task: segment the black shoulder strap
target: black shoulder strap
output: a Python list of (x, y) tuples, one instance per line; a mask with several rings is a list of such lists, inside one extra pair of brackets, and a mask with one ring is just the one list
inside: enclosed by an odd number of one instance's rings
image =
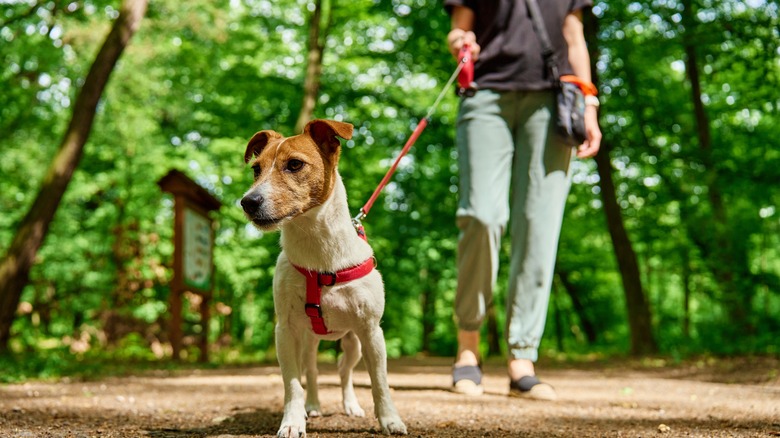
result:
[(546, 29), (537, 0), (525, 0), (530, 13), (533, 25), (539, 39), (543, 57), (546, 64), (551, 73), (553, 78), (557, 79), (559, 75), (556, 56)]

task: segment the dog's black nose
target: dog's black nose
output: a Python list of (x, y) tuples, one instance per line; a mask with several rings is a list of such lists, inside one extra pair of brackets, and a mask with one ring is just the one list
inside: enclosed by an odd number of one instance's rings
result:
[(262, 204), (264, 200), (262, 196), (253, 194), (249, 194), (242, 198), (241, 203), (243, 209), (248, 215), (253, 216), (255, 215)]

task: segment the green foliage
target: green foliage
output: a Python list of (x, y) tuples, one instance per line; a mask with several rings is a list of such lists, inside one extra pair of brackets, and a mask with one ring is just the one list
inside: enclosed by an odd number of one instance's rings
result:
[[(183, 171), (224, 202), (216, 219), (215, 280), (211, 325), (205, 328), (190, 307), (185, 316), (185, 337), (190, 341), (205, 330), (214, 345), (213, 361), (224, 363), (272, 359), (274, 318), (271, 287), (279, 237), (249, 227), (237, 203), (252, 179), (242, 160), (247, 139), (263, 128), (291, 134), (301, 104), (306, 58), (308, 2), (302, 0), (211, 2), (152, 1), (148, 14), (114, 72), (100, 106), (89, 142), (33, 269), (13, 331), (17, 359), (3, 358), (2, 368), (18, 370), (5, 380), (66, 374), (107, 358), (147, 363), (168, 355), (165, 349), (153, 353), (152, 345), (165, 345), (172, 258), (172, 200), (154, 184), (172, 167)], [(777, 354), (780, 316), (780, 224), (777, 211), (780, 150), (776, 146), (779, 39), (777, 5), (771, 2), (695, 1), (692, 22), (682, 20), (683, 3), (613, 1), (597, 2), (599, 53), (596, 60), (602, 101), (602, 125), (612, 161), (621, 214), (637, 255), (662, 352), (680, 355), (700, 352)], [(455, 67), (443, 43), (450, 22), (439, 1), (330, 1), (332, 14), (315, 117), (343, 119), (355, 125), (355, 136), (344, 144), (340, 167), (354, 214), (363, 205)], [(456, 342), (452, 311), (455, 289), (457, 172), (453, 139), (457, 99), (449, 93), (365, 222), (387, 288), (384, 327), (389, 356), (454, 353)], [(11, 2), (0, 15), (0, 91), (0, 252), (5, 250), (29, 205), (64, 130), (79, 86), (120, 2), (88, 1), (69, 4)], [(546, 354), (599, 351), (622, 354), (630, 348), (621, 279), (604, 217), (598, 176), (591, 161), (577, 161), (559, 252), (558, 269), (571, 283), (556, 282), (542, 348)], [(726, 235), (745, 270), (744, 300), (751, 311), (746, 328), (728, 325), (730, 296), (714, 273), (712, 239)], [(712, 144), (710, 162), (700, 150), (686, 66), (685, 44), (696, 47)], [(710, 193), (716, 187), (727, 208), (726, 229), (715, 229)], [(495, 306), (499, 337), (503, 329), (503, 301), (506, 273), (502, 270)]]

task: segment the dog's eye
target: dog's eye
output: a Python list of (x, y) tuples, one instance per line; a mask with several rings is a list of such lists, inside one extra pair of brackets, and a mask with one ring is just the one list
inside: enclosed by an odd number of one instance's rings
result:
[(252, 169), (254, 173), (254, 177), (255, 179), (259, 177), (261, 173), (261, 169), (259, 165), (254, 165), (253, 164)]
[(286, 169), (287, 170), (291, 172), (296, 172), (300, 170), (301, 170), (304, 165), (304, 162), (296, 159), (292, 159), (287, 162)]

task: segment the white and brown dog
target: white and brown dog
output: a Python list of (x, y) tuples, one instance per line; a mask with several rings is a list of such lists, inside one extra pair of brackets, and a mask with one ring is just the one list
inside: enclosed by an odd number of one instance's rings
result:
[[(361, 358), (361, 345), (371, 382), (375, 413), (385, 434), (407, 434), (406, 428), (391, 399), (387, 378), (385, 342), (380, 324), (384, 309), (384, 289), (380, 273), (374, 269), (373, 252), (364, 235), (357, 233), (349, 214), (345, 188), (337, 169), (341, 146), (338, 138), (351, 139), (353, 126), (347, 123), (325, 120), (314, 120), (307, 124), (303, 134), (286, 138), (271, 129), (256, 133), (248, 143), (244, 159), (253, 164), (254, 182), (240, 202), (248, 218), (261, 230), (281, 230), (282, 251), (278, 258), (273, 283), (273, 292), (276, 318), (276, 347), (285, 389), (284, 415), (277, 437), (300, 437), (306, 435), (306, 417), (320, 415), (321, 411), (317, 389), (317, 355), (319, 340), (340, 340), (343, 354), (338, 363), (345, 413), (351, 416), (364, 416), (353, 389), (352, 370)], [(306, 370), (306, 390), (305, 403), (301, 375)]]

